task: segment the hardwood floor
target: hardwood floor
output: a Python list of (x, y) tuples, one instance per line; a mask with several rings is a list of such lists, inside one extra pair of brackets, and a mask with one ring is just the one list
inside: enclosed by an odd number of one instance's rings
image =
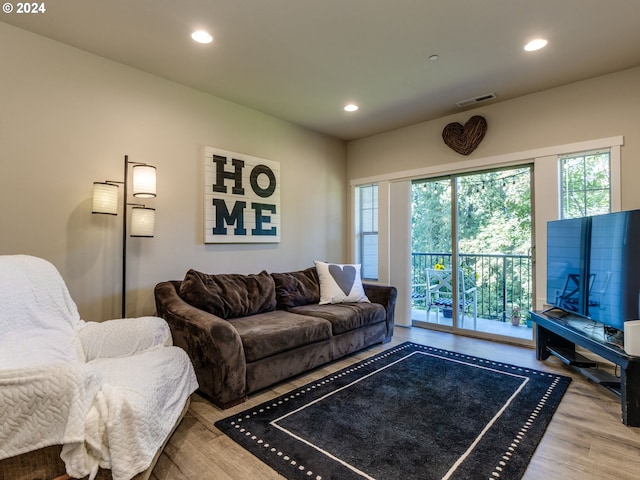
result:
[[(227, 410), (221, 410), (197, 394), (193, 396), (189, 411), (165, 448), (151, 476), (152, 480), (272, 480), (284, 478), (240, 447), (214, 427), (214, 422), (333, 372), (405, 341), (409, 341), (537, 369), (568, 375), (573, 379), (529, 465), (523, 480), (555, 479), (572, 480), (637, 480), (640, 476), (640, 428), (625, 427), (620, 420), (620, 400), (605, 389), (591, 382), (578, 372), (554, 358), (542, 362), (536, 361), (534, 349), (497, 343), (418, 328), (397, 327), (391, 343), (375, 346), (252, 396), (247, 402)], [(613, 370), (612, 366), (604, 364), (602, 368)]]

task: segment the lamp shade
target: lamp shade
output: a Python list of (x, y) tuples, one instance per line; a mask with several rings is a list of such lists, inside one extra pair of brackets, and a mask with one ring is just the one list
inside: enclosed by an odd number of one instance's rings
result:
[(134, 165), (133, 170), (133, 196), (140, 198), (151, 198), (156, 196), (156, 169), (154, 166), (146, 165)]
[(104, 182), (93, 182), (93, 192), (92, 213), (117, 215), (118, 201), (118, 185)]
[(130, 235), (133, 237), (154, 237), (155, 219), (155, 209), (146, 207), (134, 206), (131, 212), (131, 222)]

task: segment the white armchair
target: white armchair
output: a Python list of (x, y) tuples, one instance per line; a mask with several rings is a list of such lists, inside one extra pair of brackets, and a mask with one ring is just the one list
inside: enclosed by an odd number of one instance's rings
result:
[[(33, 471), (41, 472), (46, 479), (65, 473), (74, 478), (95, 478), (99, 470), (103, 479), (105, 470), (110, 470), (112, 480), (128, 480), (148, 477), (159, 452), (186, 410), (190, 396), (198, 388), (192, 366), (184, 350), (173, 346), (170, 331), (165, 321), (156, 317), (112, 320), (100, 323), (82, 321), (62, 278), (53, 265), (43, 259), (22, 255), (0, 256), (0, 473), (3, 478), (34, 478)], [(37, 463), (40, 450), (50, 457), (52, 447), (61, 460), (55, 468), (64, 467), (62, 471), (43, 471), (41, 466), (25, 464), (24, 458)]]

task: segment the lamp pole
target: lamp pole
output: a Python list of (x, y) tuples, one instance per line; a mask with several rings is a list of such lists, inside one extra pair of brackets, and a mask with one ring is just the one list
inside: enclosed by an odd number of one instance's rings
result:
[(121, 310), (121, 317), (126, 318), (126, 271), (127, 239), (127, 218), (128, 196), (128, 155), (124, 155), (124, 191), (123, 214), (123, 226), (122, 231), (123, 235), (122, 244), (122, 288), (121, 303), (122, 301)]

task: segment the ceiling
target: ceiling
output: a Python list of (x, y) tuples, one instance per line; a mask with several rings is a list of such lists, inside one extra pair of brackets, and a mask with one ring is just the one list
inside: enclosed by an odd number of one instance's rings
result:
[[(488, 93), (496, 94), (495, 102), (640, 65), (640, 3), (633, 0), (288, 0), (43, 0), (47, 12), (35, 14), (0, 13), (0, 20), (73, 46), (343, 140), (352, 140), (463, 111), (454, 103)], [(194, 29), (207, 29), (215, 38), (208, 46), (194, 43), (189, 36)], [(544, 50), (528, 53), (523, 50), (524, 43), (540, 35), (550, 42)], [(343, 111), (345, 103), (356, 102), (361, 109), (351, 113)], [(433, 54), (440, 56), (436, 62), (428, 59)]]

